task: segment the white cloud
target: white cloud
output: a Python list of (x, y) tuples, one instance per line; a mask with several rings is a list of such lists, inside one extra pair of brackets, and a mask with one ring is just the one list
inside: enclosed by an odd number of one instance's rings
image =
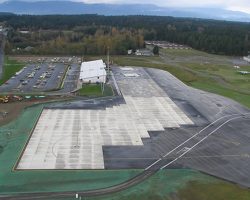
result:
[(128, 3), (155, 4), (159, 6), (170, 7), (185, 7), (189, 8), (196, 7), (213, 7), (222, 8), (230, 10), (241, 11), (250, 13), (250, 4), (249, 0), (153, 0), (155, 1), (149, 0), (142, 0), (144, 1), (136, 0), (81, 0), (87, 3)]
[(228, 10), (237, 11), (246, 12), (244, 13), (249, 13), (250, 15), (250, 8), (240, 7), (229, 7)]

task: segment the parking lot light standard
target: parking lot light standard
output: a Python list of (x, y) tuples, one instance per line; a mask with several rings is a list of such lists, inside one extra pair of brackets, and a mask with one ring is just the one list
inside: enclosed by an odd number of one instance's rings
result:
[[(104, 83), (104, 80), (102, 81), (102, 83), (101, 83), (101, 92), (102, 92), (102, 95), (104, 94), (104, 84), (106, 84)], [(104, 77), (104, 71), (103, 71), (103, 77)], [(104, 78), (103, 79), (104, 79)], [(105, 81), (106, 81), (106, 80)]]
[(109, 45), (107, 48), (107, 63), (108, 73), (108, 77), (109, 75), (110, 70), (109, 66), (110, 68), (109, 63)]

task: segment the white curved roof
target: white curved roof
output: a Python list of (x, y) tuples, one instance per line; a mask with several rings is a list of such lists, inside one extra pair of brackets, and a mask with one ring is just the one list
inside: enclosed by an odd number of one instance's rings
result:
[(105, 68), (106, 66), (103, 60), (94, 60), (96, 61), (83, 62), (81, 65), (80, 75), (80, 79), (92, 78), (93, 77), (106, 76), (106, 72)]

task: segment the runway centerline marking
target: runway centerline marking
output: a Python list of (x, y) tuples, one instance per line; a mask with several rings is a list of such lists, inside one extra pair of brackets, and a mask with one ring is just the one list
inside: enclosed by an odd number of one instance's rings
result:
[[(219, 118), (205, 127), (197, 133), (179, 145), (173, 149), (163, 156), (163, 158), (164, 158), (170, 154), (183, 145), (198, 135), (211, 126), (214, 125), (214, 124), (222, 119), (227, 118), (225, 117), (230, 117), (234, 116), (241, 115), (240, 117), (244, 117), (244, 115), (249, 115), (250, 113), (245, 113), (241, 114), (237, 114), (227, 115)], [(159, 159), (153, 163), (144, 169), (144, 170), (148, 170), (149, 169), (155, 165), (162, 160), (160, 159)], [(191, 149), (188, 151), (189, 152)], [(185, 153), (187, 153), (186, 151)]]
[(238, 116), (240, 117), (235, 117), (231, 119), (228, 120), (222, 124), (221, 125), (211, 132), (206, 136), (194, 145), (188, 150), (176, 158), (172, 161), (160, 168), (161, 170), (165, 168), (170, 165), (177, 160), (182, 157), (198, 145), (205, 140), (211, 135), (214, 133), (226, 124), (236, 119), (242, 118), (242, 116)]

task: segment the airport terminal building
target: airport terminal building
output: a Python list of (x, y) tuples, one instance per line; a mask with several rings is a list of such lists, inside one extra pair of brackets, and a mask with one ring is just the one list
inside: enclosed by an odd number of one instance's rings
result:
[(79, 78), (81, 83), (105, 83), (106, 81), (106, 72), (105, 68), (106, 66), (103, 60), (94, 60), (96, 61), (83, 62), (81, 65), (80, 75)]

